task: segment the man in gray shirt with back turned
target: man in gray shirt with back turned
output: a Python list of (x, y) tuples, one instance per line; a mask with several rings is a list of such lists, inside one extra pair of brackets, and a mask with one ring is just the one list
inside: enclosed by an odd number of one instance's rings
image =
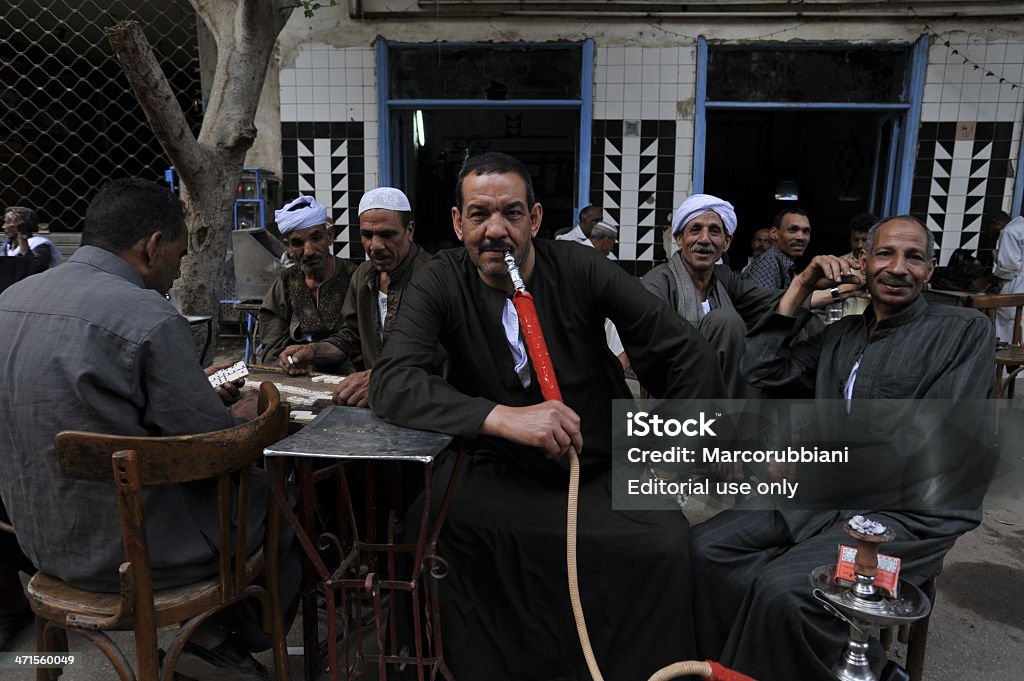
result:
[[(62, 477), (54, 452), (54, 435), (67, 429), (133, 436), (165, 436), (207, 432), (231, 427), (237, 422), (222, 402), (238, 396), (237, 387), (212, 389), (198, 361), (188, 324), (164, 296), (180, 273), (180, 260), (187, 253), (188, 239), (181, 202), (166, 189), (148, 181), (129, 179), (112, 182), (102, 188), (87, 209), (81, 247), (66, 264), (8, 288), (0, 298), (0, 370), (6, 386), (0, 393), (0, 410), (9, 417), (0, 438), (0, 492), (24, 552), (41, 571), (83, 589), (118, 592), (118, 566), (124, 558), (114, 488)], [(205, 484), (194, 483), (147, 489), (144, 498), (155, 589), (195, 582), (218, 571), (216, 498)], [(206, 621), (188, 643), (177, 670), (193, 678), (266, 678), (266, 671), (248, 653), (269, 646), (269, 638), (248, 630), (238, 618), (241, 611), (228, 609)], [(232, 408), (239, 417), (256, 415), (256, 393), (250, 392)], [(263, 513), (253, 506), (250, 531), (258, 532)], [(282, 574), (284, 585), (295, 580)]]

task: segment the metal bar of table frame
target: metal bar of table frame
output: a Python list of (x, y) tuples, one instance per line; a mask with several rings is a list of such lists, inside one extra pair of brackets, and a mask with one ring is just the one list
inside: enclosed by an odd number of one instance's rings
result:
[(208, 315), (183, 315), (190, 326), (193, 326), (205, 323), (206, 327), (206, 334), (204, 344), (200, 356), (200, 364), (205, 366), (205, 360), (211, 343), (212, 335), (212, 316)]
[(246, 339), (245, 350), (243, 360), (247, 364), (252, 364), (255, 356), (257, 342), (258, 320), (261, 303), (258, 301), (238, 301), (233, 303), (232, 308), (245, 316), (245, 322), (244, 327)]
[[(376, 662), (379, 680), (386, 681), (388, 664), (414, 664), (418, 681), (437, 678), (454, 679), (444, 662), (436, 581), (444, 577), (447, 564), (436, 552), (437, 541), (451, 502), (462, 456), (461, 448), (437, 515), (431, 523), (431, 468), (435, 456), (451, 444), (453, 437), (388, 425), (366, 409), (330, 406), (302, 430), (265, 450), (275, 498), (288, 522), (293, 526), (306, 557), (302, 591), (305, 678), (310, 681), (320, 678), (320, 649), (315, 586), (322, 582), (327, 606), (327, 645), (329, 678), (333, 681), (356, 678), (361, 661)], [(396, 544), (391, 522), (385, 543), (362, 539), (349, 492), (346, 465), (359, 461), (375, 463), (413, 462), (425, 465), (424, 501), (416, 544)], [(346, 527), (352, 538), (347, 542), (327, 532), (317, 535), (315, 483), (337, 475), (339, 535)], [(407, 593), (412, 606), (413, 651), (407, 654), (398, 649), (395, 606), (398, 593)], [(363, 649), (361, 619), (363, 598), (372, 603), (376, 633), (377, 653), (367, 654)], [(284, 459), (294, 460), (299, 492), (298, 514), (287, 504), (284, 486)], [(397, 576), (397, 559), (402, 553), (412, 557), (411, 571), (407, 578)], [(344, 675), (340, 675), (336, 612), (343, 612), (342, 660)], [(390, 634), (386, 640), (382, 601), (384, 592), (393, 592), (387, 621)], [(320, 549), (335, 548), (340, 561), (333, 569), (326, 564)], [(314, 471), (314, 463), (327, 459), (333, 462)], [(384, 575), (380, 576), (379, 558), (385, 558)], [(371, 498), (367, 518), (374, 517)]]

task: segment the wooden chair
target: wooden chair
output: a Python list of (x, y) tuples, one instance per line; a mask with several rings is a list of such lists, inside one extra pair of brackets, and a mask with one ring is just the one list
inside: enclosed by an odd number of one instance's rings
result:
[(981, 295), (971, 297), (970, 306), (984, 311), (987, 316), (994, 321), (997, 308), (1015, 308), (1015, 312), (1012, 338), (1008, 346), (997, 350), (995, 356), (995, 362), (997, 398), (1007, 397), (1013, 399), (1015, 380), (1024, 367), (1024, 334), (1022, 334), (1022, 314), (1024, 314), (1024, 293)]
[(936, 588), (937, 576), (929, 579), (921, 585), (921, 589), (932, 604), (932, 610), (927, 617), (912, 623), (890, 628), (883, 628), (880, 633), (881, 642), (887, 653), (891, 654), (895, 642), (894, 638), (906, 646), (904, 669), (910, 681), (924, 681), (924, 668), (930, 619), (936, 603)]
[[(243, 599), (253, 597), (261, 603), (263, 629), (272, 633), (275, 673), (280, 681), (289, 680), (277, 561), (281, 515), (268, 492), (266, 500), (266, 529), (262, 544), (254, 549), (247, 544), (246, 532), (232, 532), (233, 528), (247, 528), (253, 464), (261, 457), (264, 448), (287, 435), (288, 413), (274, 384), (267, 382), (260, 386), (259, 415), (255, 420), (218, 432), (174, 437), (129, 437), (67, 431), (57, 435), (54, 448), (64, 477), (109, 484), (116, 495), (126, 558), (119, 568), (120, 593), (103, 593), (81, 590), (53, 577), (38, 572), (28, 585), (28, 598), (37, 617), (37, 649), (40, 653), (67, 650), (66, 632), (74, 632), (96, 645), (108, 658), (123, 681), (133, 681), (136, 677), (126, 656), (105, 632), (134, 631), (137, 675), (141, 681), (171, 680), (182, 648), (196, 628), (211, 615)], [(220, 546), (233, 548), (219, 554), (219, 573), (200, 582), (154, 592), (141, 493), (145, 486), (178, 484), (216, 478)], [(176, 623), (182, 627), (166, 653), (161, 677), (156, 630)], [(52, 678), (51, 670), (39, 669), (38, 680)], [(266, 588), (252, 583), (265, 573)]]

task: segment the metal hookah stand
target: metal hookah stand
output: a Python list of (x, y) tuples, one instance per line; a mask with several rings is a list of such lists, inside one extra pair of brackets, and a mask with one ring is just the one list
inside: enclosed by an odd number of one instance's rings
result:
[(857, 553), (855, 565), (855, 583), (851, 586), (842, 585), (836, 578), (836, 565), (825, 565), (812, 570), (811, 577), (814, 597), (820, 601), (828, 611), (849, 624), (850, 632), (843, 654), (832, 670), (840, 681), (878, 681), (870, 667), (868, 656), (868, 644), (871, 636), (879, 637), (880, 628), (909, 624), (927, 616), (932, 608), (929, 599), (919, 588), (902, 579), (898, 584), (898, 598), (891, 598), (873, 584), (878, 571), (878, 553), (880, 545), (893, 540), (895, 535), (891, 529), (883, 527), (877, 534), (868, 534), (855, 530), (848, 521), (844, 530), (857, 542)]

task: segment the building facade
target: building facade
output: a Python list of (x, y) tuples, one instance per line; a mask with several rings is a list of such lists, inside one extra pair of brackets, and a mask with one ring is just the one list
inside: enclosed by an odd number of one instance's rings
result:
[(279, 40), (278, 69), (267, 82), (271, 95), (260, 134), (279, 119), (280, 145), (264, 137), (263, 149), (280, 149), (280, 158), (260, 158), (254, 163), (281, 171), (285, 195), (311, 191), (334, 212), (341, 256), (361, 258), (355, 210), (362, 191), (386, 183), (408, 191), (417, 213), (418, 235), (430, 248), (451, 245), (450, 211), (455, 173), (465, 156), (491, 149), (509, 152), (528, 163), (545, 210), (543, 234), (572, 225), (579, 207), (598, 204), (619, 230), (618, 259), (625, 268), (639, 276), (664, 259), (671, 211), (688, 193), (702, 191), (723, 195), (737, 206), (740, 225), (731, 255), (745, 262), (750, 235), (792, 201), (808, 210), (814, 230), (812, 252), (845, 252), (849, 218), (865, 210), (880, 215), (913, 213), (936, 234), (943, 265), (956, 248), (976, 249), (985, 215), (997, 210), (1020, 214), (1020, 147), (1024, 100), (1024, 13), (1020, 2), (891, 2), (802, 2), (799, 15), (786, 3), (503, 2), (364, 0), (318, 10), (312, 20), (295, 13)]

